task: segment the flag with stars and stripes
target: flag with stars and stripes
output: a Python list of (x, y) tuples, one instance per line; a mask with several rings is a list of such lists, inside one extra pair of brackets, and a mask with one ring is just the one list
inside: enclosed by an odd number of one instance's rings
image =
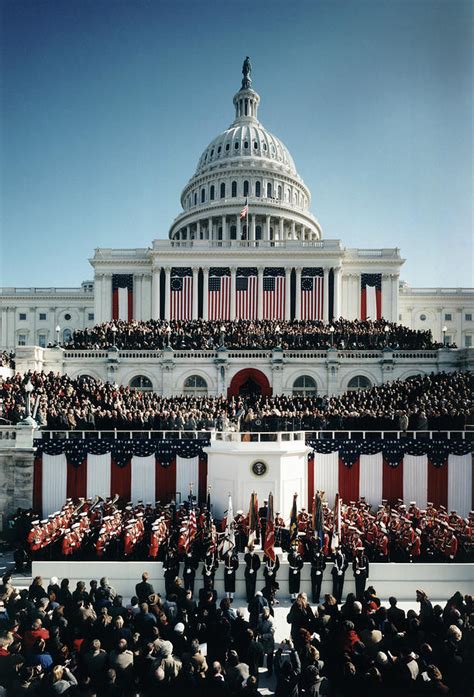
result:
[(230, 320), (230, 314), (231, 277), (229, 268), (209, 268), (208, 291), (208, 320)]
[(370, 274), (366, 273), (361, 275), (361, 320), (378, 320), (382, 318), (382, 273)]
[(323, 268), (303, 268), (301, 279), (301, 320), (323, 320), (323, 303), (324, 285)]
[(258, 274), (256, 266), (247, 268), (238, 268), (236, 274), (236, 319), (253, 320), (257, 319), (257, 303), (258, 281)]
[(285, 320), (285, 299), (286, 277), (284, 268), (265, 268), (263, 275), (263, 318), (270, 320)]
[(192, 319), (193, 281), (192, 268), (173, 268), (171, 272), (170, 283), (170, 318), (173, 320), (188, 320)]

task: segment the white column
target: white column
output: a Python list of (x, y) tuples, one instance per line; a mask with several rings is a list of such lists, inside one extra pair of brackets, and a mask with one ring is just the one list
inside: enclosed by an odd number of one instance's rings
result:
[(258, 274), (257, 297), (257, 319), (263, 319), (263, 267), (258, 267)]
[(279, 237), (280, 241), (284, 240), (284, 219), (282, 216), (279, 220)]
[(170, 288), (171, 268), (166, 266), (165, 271), (166, 276), (165, 279), (165, 306), (164, 319), (170, 321)]
[(333, 311), (334, 319), (338, 319), (342, 314), (340, 309), (341, 287), (341, 267), (334, 267), (334, 286), (333, 307)]
[(295, 221), (292, 221), (291, 226), (291, 239), (294, 240), (296, 239), (296, 225)]
[(4, 349), (8, 348), (7, 343), (7, 314), (8, 316), (7, 308), (3, 307), (1, 313), (1, 347)]
[(230, 300), (230, 320), (234, 320), (236, 317), (236, 267), (231, 267), (230, 272), (231, 270), (231, 279)]
[(222, 215), (222, 240), (226, 240), (227, 239), (226, 220), (226, 216), (224, 215)]
[(104, 302), (103, 309), (104, 313), (101, 321), (109, 321), (112, 317), (112, 274), (104, 274), (104, 284), (102, 293)]
[(392, 289), (391, 287), (392, 294), (391, 317), (387, 318), (387, 319), (397, 323), (399, 322), (399, 274), (392, 274), (391, 280), (392, 282)]
[(256, 216), (254, 213), (252, 216), (251, 235), (251, 240), (254, 241), (256, 240)]
[(198, 319), (198, 276), (199, 268), (194, 266), (192, 270), (193, 276), (192, 301), (192, 320)]
[(152, 319), (160, 319), (160, 287), (161, 267), (153, 267), (152, 284), (152, 308), (151, 315)]
[(213, 237), (213, 220), (211, 216), (208, 220), (208, 238), (210, 241)]
[(267, 214), (266, 219), (264, 237), (265, 240), (270, 240), (270, 216), (268, 215)]
[[(286, 275), (285, 288), (285, 320), (291, 320), (291, 275), (292, 267), (286, 267), (285, 271)], [(280, 219), (280, 223), (281, 221), (284, 219)]]
[(325, 267), (324, 270), (323, 293), (323, 318), (324, 322), (329, 322), (329, 268)]
[(195, 240), (199, 240), (200, 236), (200, 222), (198, 219), (196, 222), (196, 227)]
[(102, 323), (102, 294), (103, 284), (102, 280), (103, 276), (102, 274), (96, 274), (94, 280), (94, 323), (98, 324)]
[(209, 271), (209, 267), (203, 267), (203, 319), (206, 320), (208, 319), (208, 289)]
[(133, 318), (138, 320), (142, 320), (142, 294), (143, 290), (142, 286), (142, 282), (143, 274), (134, 274), (133, 277)]
[(143, 275), (142, 280), (142, 319), (146, 321), (151, 318), (151, 289), (152, 277), (150, 273), (148, 273)]
[(295, 319), (300, 321), (301, 317), (301, 275), (302, 271), (301, 267), (296, 267), (296, 288), (295, 311)]
[(382, 317), (387, 320), (391, 317), (392, 311), (392, 293), (391, 274), (382, 274), (382, 278), (381, 289), (382, 293), (381, 300), (381, 307)]
[[(15, 329), (16, 311), (16, 307), (8, 307), (7, 310), (7, 343), (10, 348), (14, 349), (16, 345), (15, 336)], [(56, 316), (54, 325), (54, 329), (56, 325)], [(53, 335), (56, 337), (56, 334)]]

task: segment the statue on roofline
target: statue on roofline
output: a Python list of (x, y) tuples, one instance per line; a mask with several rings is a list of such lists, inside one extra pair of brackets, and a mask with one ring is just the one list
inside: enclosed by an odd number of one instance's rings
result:
[(252, 67), (250, 59), (247, 55), (243, 63), (242, 72), (243, 76), (242, 83), (242, 89), (247, 89), (251, 87), (251, 81), (252, 83), (251, 76)]

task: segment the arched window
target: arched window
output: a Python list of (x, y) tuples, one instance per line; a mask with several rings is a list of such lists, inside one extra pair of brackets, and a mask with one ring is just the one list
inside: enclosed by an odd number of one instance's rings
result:
[(235, 181), (233, 181), (231, 185), (231, 195), (232, 197), (236, 197), (237, 195), (237, 182)]
[(317, 388), (315, 380), (311, 377), (307, 375), (302, 375), (297, 378), (293, 384), (292, 392), (294, 396), (314, 396), (317, 392)]
[(256, 197), (260, 197), (261, 195), (261, 184), (258, 180), (255, 185), (255, 195)]
[(194, 195), (194, 205), (197, 205), (197, 192), (195, 192)]
[(215, 189), (214, 185), (211, 185), (210, 190), (210, 200), (214, 200), (215, 196)]
[(151, 381), (147, 376), (139, 375), (132, 378), (129, 384), (130, 388), (132, 389), (144, 391), (152, 391), (152, 385)]
[(221, 183), (220, 188), (220, 197), (221, 199), (225, 198), (226, 194), (226, 187), (225, 183)]
[(348, 391), (355, 391), (363, 389), (367, 389), (372, 387), (371, 381), (365, 376), (361, 375), (357, 375), (350, 379), (347, 387)]
[(63, 343), (66, 343), (72, 340), (72, 333), (71, 329), (67, 328), (63, 330)]
[(232, 240), (236, 240), (237, 234), (235, 225), (231, 225), (230, 228), (230, 239)]
[(269, 181), (267, 184), (267, 197), (270, 198), (272, 197), (272, 185)]
[(281, 200), (282, 196), (282, 188), (280, 184), (278, 187), (278, 199)]
[(207, 383), (205, 379), (198, 375), (192, 375), (187, 378), (184, 382), (183, 389), (183, 393), (187, 395), (198, 396), (206, 396), (208, 391)]
[(201, 193), (201, 203), (204, 203), (205, 201), (205, 190), (206, 189), (202, 188)]
[(249, 194), (249, 184), (248, 180), (245, 180), (243, 183), (243, 194), (244, 196), (248, 196)]
[(262, 230), (260, 225), (257, 225), (256, 228), (256, 240), (261, 240), (262, 238)]

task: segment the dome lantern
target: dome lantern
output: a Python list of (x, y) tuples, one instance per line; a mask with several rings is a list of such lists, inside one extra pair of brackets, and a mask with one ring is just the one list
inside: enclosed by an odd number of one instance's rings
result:
[(260, 97), (251, 87), (252, 81), (250, 76), (252, 68), (249, 56), (247, 56), (244, 61), (242, 71), (243, 76), (241, 88), (234, 96), (233, 101), (235, 108), (235, 119), (234, 124), (244, 122), (250, 123), (257, 122), (257, 113)]

